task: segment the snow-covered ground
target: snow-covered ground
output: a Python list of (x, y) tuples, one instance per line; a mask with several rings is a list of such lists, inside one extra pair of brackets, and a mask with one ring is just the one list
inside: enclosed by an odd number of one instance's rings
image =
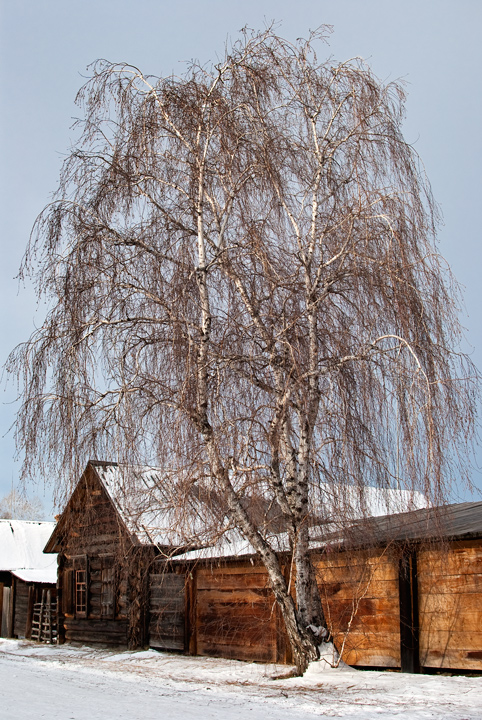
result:
[(321, 717), (349, 720), (391, 720), (402, 717), (406, 720), (482, 720), (482, 678), (411, 675), (348, 670), (325, 671), (312, 666), (303, 678), (274, 679), (287, 671), (287, 667), (196, 657), (187, 657), (152, 651), (134, 652), (118, 652), (68, 646), (42, 646), (26, 641), (0, 639), (0, 718), (66, 720), (157, 720), (190, 719), (297, 720), (302, 718)]

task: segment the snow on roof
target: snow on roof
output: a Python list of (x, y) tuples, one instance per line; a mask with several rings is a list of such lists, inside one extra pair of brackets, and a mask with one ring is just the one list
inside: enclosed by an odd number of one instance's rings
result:
[[(322, 514), (336, 522), (339, 517), (343, 522), (347, 519), (353, 520), (365, 517), (375, 517), (406, 512), (428, 507), (429, 503), (427, 499), (421, 492), (404, 489), (380, 488), (369, 486), (364, 486), (362, 494), (357, 486), (351, 485), (335, 485), (321, 484), (314, 487), (313, 498), (314, 504), (323, 511)], [(313, 512), (315, 516), (319, 514), (319, 510)]]
[(43, 554), (43, 550), (56, 525), (52, 522), (44, 522), (24, 521), (9, 519), (0, 519), (0, 571), (10, 571), (22, 580), (49, 583), (56, 583), (57, 577), (57, 554)]
[(159, 546), (184, 547), (191, 545), (204, 545), (212, 541), (213, 533), (218, 530), (223, 521), (223, 513), (219, 512), (214, 494), (197, 484), (183, 484), (178, 478), (159, 468), (126, 466), (112, 463), (91, 462), (104, 488), (128, 530), (141, 544), (154, 544)]

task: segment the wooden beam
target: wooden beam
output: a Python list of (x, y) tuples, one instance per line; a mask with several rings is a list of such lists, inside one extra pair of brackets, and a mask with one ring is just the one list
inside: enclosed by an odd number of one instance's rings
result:
[(35, 599), (35, 587), (34, 583), (30, 583), (28, 587), (28, 594), (27, 613), (25, 633), (25, 638), (30, 639), (31, 638), (32, 624), (34, 607)]
[(416, 550), (404, 554), (399, 563), (399, 594), (400, 616), (400, 636), (401, 668), (402, 672), (413, 673), (420, 673), (419, 646), (419, 620), (418, 597), (417, 564)]

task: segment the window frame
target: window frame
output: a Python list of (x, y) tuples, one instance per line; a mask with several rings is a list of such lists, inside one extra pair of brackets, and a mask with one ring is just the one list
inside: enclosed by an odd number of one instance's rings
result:
[(89, 613), (89, 564), (87, 555), (73, 557), (73, 590), (72, 594), (74, 617), (79, 618), (87, 618)]

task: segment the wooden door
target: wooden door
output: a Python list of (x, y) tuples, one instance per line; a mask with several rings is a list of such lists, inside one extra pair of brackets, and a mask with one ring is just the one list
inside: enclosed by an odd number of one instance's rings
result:
[(170, 650), (185, 650), (185, 610), (186, 604), (185, 579), (184, 575), (166, 572), (158, 574), (151, 573), (149, 586), (149, 608), (150, 612), (149, 625), (149, 647)]

